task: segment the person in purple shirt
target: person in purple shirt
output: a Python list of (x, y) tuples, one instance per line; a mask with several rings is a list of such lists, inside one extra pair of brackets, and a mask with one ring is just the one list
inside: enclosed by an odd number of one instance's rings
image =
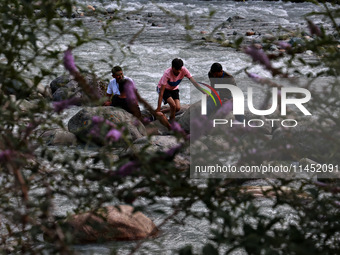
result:
[(157, 107), (156, 112), (161, 112), (161, 106), (162, 100), (164, 104), (169, 104), (170, 108), (170, 121), (173, 121), (175, 118), (175, 113), (180, 110), (179, 87), (180, 83), (184, 77), (188, 78), (195, 87), (204, 93), (201, 87), (195, 80), (190, 73), (183, 65), (183, 60), (176, 58), (172, 60), (172, 66), (165, 71), (157, 86), (157, 91), (159, 94)]

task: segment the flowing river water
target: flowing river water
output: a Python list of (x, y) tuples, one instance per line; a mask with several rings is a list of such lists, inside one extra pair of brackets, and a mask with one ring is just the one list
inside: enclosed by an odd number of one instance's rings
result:
[[(85, 68), (92, 64), (98, 75), (110, 80), (110, 71), (113, 65), (122, 65), (125, 75), (134, 79), (141, 95), (155, 107), (158, 97), (155, 88), (165, 69), (169, 68), (172, 59), (178, 57), (183, 59), (186, 66), (197, 81), (208, 83), (207, 74), (212, 63), (217, 62), (221, 63), (225, 70), (234, 75), (237, 83), (242, 88), (246, 88), (248, 80), (245, 73), (239, 71), (247, 66), (251, 66), (250, 71), (269, 78), (270, 74), (258, 65), (252, 65), (249, 57), (241, 52), (229, 47), (223, 47), (217, 43), (207, 40), (208, 36), (216, 26), (221, 25), (216, 31), (213, 38), (223, 41), (232, 41), (240, 36), (244, 36), (247, 31), (253, 30), (255, 35), (246, 37), (247, 42), (260, 41), (265, 34), (271, 34), (276, 35), (281, 32), (281, 26), (293, 30), (301, 29), (308, 32), (304, 15), (310, 12), (319, 11), (321, 7), (308, 3), (294, 3), (251, 1), (244, 2), (224, 1), (198, 1), (194, 0), (176, 1), (146, 1), (142, 0), (122, 1), (118, 5), (116, 1), (84, 1), (78, 0), (83, 4), (106, 8), (123, 8), (127, 13), (121, 16), (121, 20), (112, 23), (114, 31), (106, 37), (114, 44), (113, 48), (102, 42), (90, 43), (74, 51), (77, 65)], [(208, 240), (210, 222), (187, 218), (185, 226), (176, 225), (170, 222), (162, 227), (162, 235), (154, 242), (148, 242), (144, 245), (150, 248), (150, 254), (169, 254), (190, 243), (198, 251)], [(135, 242), (122, 242), (74, 246), (75, 250), (81, 254), (109, 254), (112, 248), (120, 249), (118, 254), (123, 254), (125, 249), (134, 246)], [(83, 19), (91, 34), (99, 37), (103, 36), (99, 29), (102, 23), (94, 20), (91, 16), (84, 16)], [(187, 104), (191, 103), (190, 93), (193, 89), (188, 81), (184, 80), (180, 86), (180, 95), (181, 103)], [(168, 198), (160, 198), (159, 208), (171, 212), (171, 208), (167, 208)], [(181, 23), (185, 23), (184, 15), (188, 16), (189, 24), (194, 25), (194, 29), (188, 32)], [(163, 215), (149, 214), (148, 216), (158, 225), (163, 219)], [(80, 109), (76, 107), (65, 112), (65, 122)], [(59, 213), (69, 210), (70, 206), (66, 203), (60, 201)], [(59, 45), (66, 49), (71, 42), (66, 39)], [(325, 22), (316, 16), (313, 20), (316, 24)], [(204, 211), (204, 207), (198, 204), (193, 210)], [(319, 71), (301, 68), (302, 73)], [(135, 34), (144, 27), (142, 33), (133, 40)], [(262, 201), (264, 208), (269, 205), (271, 201)], [(162, 8), (170, 11), (173, 15), (165, 14)], [(212, 18), (208, 17), (211, 12), (216, 12)], [(261, 97), (261, 92), (257, 92), (256, 96)], [(323, 24), (327, 28), (331, 28), (331, 25)], [(70, 20), (65, 18), (65, 22), (74, 22)], [(234, 254), (244, 254), (240, 251)], [(107, 63), (99, 60), (106, 59)], [(190, 41), (187, 36), (192, 36)], [(182, 18), (178, 19), (174, 15)]]

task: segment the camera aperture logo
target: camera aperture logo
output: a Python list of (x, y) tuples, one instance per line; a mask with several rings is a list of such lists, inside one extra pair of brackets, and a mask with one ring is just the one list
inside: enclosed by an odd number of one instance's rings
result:
[[(249, 111), (254, 115), (265, 116), (272, 114), (279, 108), (281, 116), (287, 116), (287, 105), (295, 105), (305, 116), (312, 115), (303, 104), (309, 102), (311, 98), (311, 94), (310, 91), (304, 88), (290, 87), (282, 87), (279, 92), (277, 87), (272, 88), (272, 106), (268, 109), (263, 110), (255, 109), (253, 99), (253, 90), (250, 86), (247, 91), (248, 92), (247, 101)], [(226, 89), (230, 91), (232, 97), (233, 115), (245, 115), (245, 97), (243, 91), (235, 85), (229, 84), (215, 84), (215, 89), (205, 84), (203, 85), (207, 86), (216, 95), (222, 106), (222, 102), (216, 90)], [(252, 127), (262, 127), (264, 124), (264, 120), (260, 119), (253, 119), (240, 121), (236, 121), (225, 119), (213, 119), (213, 127), (220, 125), (228, 125), (231, 127), (234, 125), (240, 125)], [(271, 125), (273, 127), (275, 122), (279, 122), (284, 127), (294, 127), (298, 125), (297, 119), (266, 119)], [(201, 107), (201, 115), (207, 115), (207, 95), (202, 94)], [(291, 98), (287, 96), (290, 94), (301, 94), (301, 98)], [(211, 93), (205, 90), (215, 103), (217, 105), (216, 101)], [(279, 104), (279, 96), (280, 98), (280, 107)]]

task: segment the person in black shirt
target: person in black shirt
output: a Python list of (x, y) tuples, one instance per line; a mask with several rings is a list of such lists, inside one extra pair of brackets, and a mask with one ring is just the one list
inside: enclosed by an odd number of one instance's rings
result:
[[(216, 84), (231, 84), (237, 86), (234, 77), (230, 74), (223, 70), (222, 65), (219, 63), (213, 63), (210, 70), (208, 76), (210, 80), (211, 85), (214, 89)], [(230, 91), (225, 89), (216, 89), (222, 101), (226, 101), (232, 99), (232, 96)]]
[[(217, 84), (231, 84), (237, 86), (235, 80), (233, 76), (227, 72), (223, 70), (222, 65), (219, 63), (213, 63), (208, 74), (209, 79), (212, 87), (215, 88), (216, 83)], [(216, 89), (222, 101), (222, 102), (226, 102), (233, 99), (231, 92), (229, 91), (231, 90), (226, 89)], [(208, 98), (208, 114), (216, 111), (218, 107), (215, 106), (210, 98)], [(235, 119), (241, 122), (245, 119), (243, 115), (235, 115)]]
[[(120, 95), (114, 95), (112, 98), (111, 102), (111, 106), (118, 107), (119, 107), (125, 110), (133, 115), (137, 118), (141, 120), (141, 114), (139, 106), (137, 100), (134, 100), (134, 102), (128, 102), (126, 94), (128, 92), (133, 93), (135, 89), (135, 88), (132, 82), (128, 84), (129, 79), (122, 79), (118, 82), (119, 86)], [(126, 90), (125, 86), (133, 86), (129, 89), (128, 87)], [(135, 94), (131, 96), (135, 97)]]

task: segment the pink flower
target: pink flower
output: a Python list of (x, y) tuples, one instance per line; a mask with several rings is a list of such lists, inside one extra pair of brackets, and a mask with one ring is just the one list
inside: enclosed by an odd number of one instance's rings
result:
[(310, 31), (311, 35), (315, 35), (320, 37), (322, 34), (322, 33), (319, 27), (316, 25), (311, 21), (307, 19), (308, 26)]
[(81, 99), (77, 98), (74, 97), (72, 98), (57, 102), (53, 102), (53, 107), (55, 112), (60, 113), (65, 109), (66, 109), (73, 105), (79, 105)]
[(89, 133), (89, 135), (93, 137), (98, 137), (99, 139), (101, 131), (100, 126), (99, 124), (95, 124), (92, 128)]
[(112, 129), (107, 133), (106, 138), (107, 139), (111, 141), (116, 142), (120, 139), (122, 135), (121, 131), (120, 131), (116, 129)]
[(12, 158), (15, 154), (15, 152), (11, 150), (5, 150), (1, 152), (0, 153), (0, 162), (4, 162), (11, 161)]
[(65, 69), (69, 71), (72, 75), (73, 74), (79, 71), (78, 70), (75, 64), (71, 49), (70, 48), (64, 52), (64, 56), (63, 61)]
[(105, 120), (103, 117), (99, 116), (93, 116), (92, 119), (93, 124), (99, 124), (104, 122)]
[(277, 43), (280, 48), (283, 49), (288, 49), (292, 47), (293, 46), (289, 43), (285, 41), (280, 41)]
[(244, 49), (244, 52), (250, 56), (251, 56), (254, 62), (257, 62), (261, 64), (267, 68), (268, 70), (272, 70), (272, 66), (270, 61), (268, 57), (262, 49), (258, 49), (253, 45), (251, 46), (249, 46)]
[(168, 156), (172, 157), (177, 153), (178, 153), (181, 148), (182, 148), (182, 144), (179, 144), (171, 148), (165, 152)]
[(179, 123), (174, 121), (175, 122), (171, 123), (170, 128), (172, 130), (176, 133), (184, 134), (184, 135), (186, 134), (185, 131), (184, 131)]
[(138, 102), (136, 94), (136, 90), (135, 85), (133, 81), (129, 79), (127, 79), (125, 85), (124, 84), (124, 88), (126, 95), (127, 102), (129, 105), (133, 105), (133, 106), (138, 104)]
[(129, 161), (129, 162), (125, 164), (118, 169), (116, 173), (121, 176), (126, 176), (130, 175), (134, 172), (139, 170), (139, 164), (135, 161)]
[(247, 73), (250, 78), (257, 82), (261, 82), (262, 78), (262, 77), (254, 73)]

